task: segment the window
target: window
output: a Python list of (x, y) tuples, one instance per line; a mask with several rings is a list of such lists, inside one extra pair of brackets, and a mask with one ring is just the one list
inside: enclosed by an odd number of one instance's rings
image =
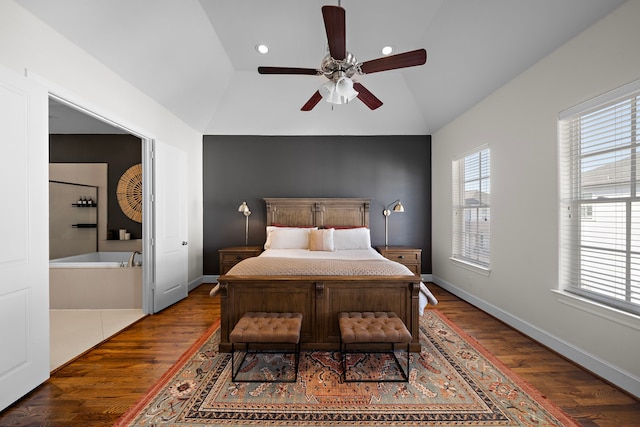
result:
[(489, 269), (490, 263), (490, 149), (484, 146), (453, 161), (452, 169), (453, 173), (453, 196), (452, 221), (453, 225), (452, 240), (452, 258), (459, 261), (485, 269)]
[(638, 106), (640, 99), (640, 81), (563, 112), (559, 117), (560, 170), (561, 190), (561, 267), (560, 274), (561, 286), (566, 290), (618, 308), (640, 314), (640, 152), (638, 142)]

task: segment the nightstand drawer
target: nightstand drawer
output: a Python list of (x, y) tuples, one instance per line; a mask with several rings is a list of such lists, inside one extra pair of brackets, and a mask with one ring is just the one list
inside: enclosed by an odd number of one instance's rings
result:
[(421, 264), (411, 264), (401, 263), (404, 265), (415, 274), (417, 275), (421, 275)]
[(384, 253), (385, 258), (398, 262), (405, 264), (408, 263), (419, 263), (421, 260), (421, 252), (411, 251), (399, 251), (389, 250)]
[(250, 258), (256, 256), (256, 255), (248, 253), (237, 253), (232, 252), (228, 253), (221, 253), (220, 256), (220, 262), (223, 263), (237, 263), (245, 259)]

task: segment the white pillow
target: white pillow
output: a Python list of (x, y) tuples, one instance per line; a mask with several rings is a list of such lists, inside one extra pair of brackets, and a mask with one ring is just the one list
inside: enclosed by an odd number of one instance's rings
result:
[(272, 231), (277, 229), (280, 228), (292, 228), (290, 227), (268, 226), (266, 226), (266, 238), (265, 242), (264, 249), (269, 249), (271, 241), (270, 234), (271, 236)]
[(333, 251), (335, 250), (333, 237), (334, 229), (329, 229), (311, 230), (309, 236), (309, 251)]
[(333, 234), (334, 246), (336, 250), (346, 250), (367, 249), (371, 248), (370, 231), (368, 228), (355, 228), (351, 229), (335, 229)]
[(268, 233), (267, 240), (265, 243), (265, 249), (308, 249), (309, 245), (309, 234), (310, 230), (318, 228), (292, 228), (276, 227)]
[(277, 228), (279, 228), (275, 226), (267, 226), (266, 229), (266, 238), (265, 242), (264, 249), (268, 249), (268, 247), (270, 243), (270, 236), (271, 232)]

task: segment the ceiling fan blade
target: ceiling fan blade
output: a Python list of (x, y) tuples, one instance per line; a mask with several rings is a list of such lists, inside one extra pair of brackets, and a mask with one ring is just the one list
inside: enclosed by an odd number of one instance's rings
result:
[(259, 74), (284, 74), (307, 75), (319, 75), (323, 73), (315, 69), (307, 68), (283, 67), (274, 67), (262, 66), (258, 68)]
[(380, 58), (362, 63), (360, 68), (364, 74), (368, 74), (383, 71), (422, 65), (426, 63), (427, 53), (425, 49), (420, 49), (412, 51), (398, 54)]
[(346, 56), (346, 38), (345, 9), (338, 6), (323, 6), (322, 10), (330, 53), (331, 57), (337, 60), (343, 60)]
[(319, 91), (316, 91), (312, 96), (304, 105), (301, 109), (301, 111), (311, 111), (318, 103), (322, 98), (322, 97)]
[(356, 82), (355, 81), (353, 87), (358, 93), (357, 97), (368, 107), (372, 110), (376, 109), (383, 105), (382, 101), (381, 101), (361, 84)]

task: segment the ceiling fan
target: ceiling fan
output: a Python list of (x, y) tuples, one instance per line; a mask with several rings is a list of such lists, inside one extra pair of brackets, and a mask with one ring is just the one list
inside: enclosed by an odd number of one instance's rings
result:
[(311, 75), (324, 75), (329, 81), (323, 84), (302, 107), (301, 111), (311, 111), (323, 97), (332, 104), (341, 104), (349, 102), (356, 97), (372, 110), (379, 108), (383, 103), (360, 83), (354, 82), (351, 78), (357, 74), (366, 74), (426, 64), (427, 53), (425, 49), (421, 49), (384, 57), (360, 63), (352, 53), (346, 50), (345, 9), (339, 6), (323, 6), (322, 11), (328, 42), (329, 53), (322, 61), (320, 69), (287, 67), (258, 67), (258, 73), (264, 74)]

